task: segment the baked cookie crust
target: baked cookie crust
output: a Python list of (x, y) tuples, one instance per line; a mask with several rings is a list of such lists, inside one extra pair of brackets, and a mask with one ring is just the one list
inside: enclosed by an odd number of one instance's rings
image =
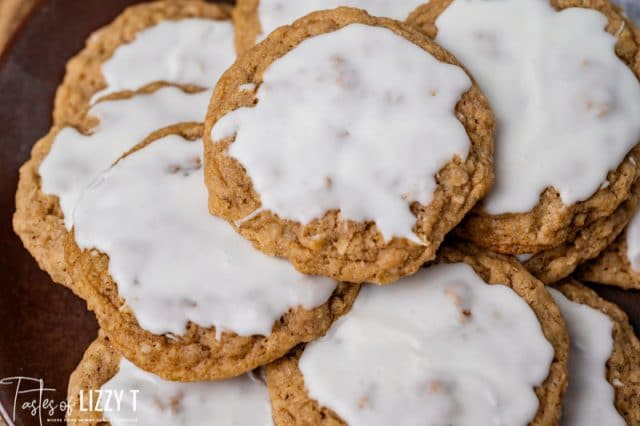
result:
[[(282, 356), (299, 343), (308, 342), (324, 334), (335, 320), (350, 309), (359, 291), (359, 286), (341, 283), (325, 303), (313, 309), (293, 308), (279, 319), (273, 326), (272, 333), (267, 336), (241, 336), (227, 332), (217, 333), (215, 327), (205, 328), (189, 322), (183, 335), (158, 335), (145, 330), (138, 324), (134, 313), (118, 293), (118, 288), (109, 273), (109, 257), (95, 249), (82, 250), (76, 245), (73, 230), (65, 238), (65, 259), (77, 294), (86, 300), (89, 308), (95, 313), (101, 328), (110, 339), (113, 345), (128, 359), (141, 368), (168, 380), (183, 381), (217, 380), (241, 375)], [(170, 127), (154, 133), (123, 157), (171, 134), (177, 134), (191, 141), (202, 137), (202, 126), (185, 124)]]
[[(517, 262), (511, 258), (482, 250), (465, 243), (456, 243), (442, 247), (437, 262), (453, 263), (462, 262), (469, 264), (490, 286), (505, 283), (527, 302), (538, 318), (545, 336), (555, 350), (555, 357), (550, 367), (549, 374), (543, 383), (535, 389), (540, 403), (537, 414), (530, 424), (536, 426), (558, 424), (562, 408), (562, 399), (567, 386), (568, 338), (564, 323), (557, 306), (543, 284), (532, 276)], [(304, 348), (300, 346), (288, 356), (271, 364), (266, 367), (267, 384), (271, 395), (274, 419), (277, 425), (304, 424), (335, 425), (346, 425), (334, 411), (320, 405), (307, 394), (302, 373), (298, 367), (298, 360)]]
[[(215, 20), (228, 20), (231, 16), (231, 5), (215, 4), (199, 0), (163, 0), (135, 5), (128, 8), (111, 23), (90, 35), (83, 50), (67, 63), (65, 76), (56, 93), (53, 116), (54, 124), (86, 127), (86, 115), (92, 96), (107, 86), (100, 67), (114, 54), (117, 48), (134, 40), (139, 33), (164, 21), (199, 17)], [(146, 86), (137, 88), (144, 92), (156, 91), (159, 84), (170, 85), (172, 82), (150, 82)], [(185, 91), (192, 92), (203, 90), (204, 88), (188, 85), (180, 85)]]
[(591, 307), (600, 311), (611, 319), (613, 326), (613, 351), (606, 365), (607, 381), (613, 386), (615, 393), (615, 405), (617, 410), (624, 418), (629, 425), (634, 425), (640, 423), (640, 342), (635, 334), (627, 316), (618, 306), (601, 298), (592, 290), (572, 279), (568, 279), (563, 281), (556, 286), (568, 299)]
[(94, 426), (110, 424), (103, 417), (102, 413), (94, 410), (80, 411), (80, 398), (84, 395), (84, 407), (92, 406), (86, 401), (89, 395), (88, 390), (100, 389), (102, 385), (115, 376), (119, 369), (120, 355), (103, 332), (99, 331), (97, 339), (91, 343), (85, 352), (78, 366), (70, 376), (67, 391), (67, 402), (69, 406), (65, 420), (70, 424), (84, 424)]
[[(479, 203), (458, 229), (458, 234), (480, 246), (505, 254), (520, 254), (544, 252), (565, 244), (569, 246), (579, 244), (571, 241), (584, 239), (581, 235), (582, 229), (613, 214), (622, 203), (629, 198), (633, 184), (640, 175), (637, 160), (640, 160), (640, 147), (636, 145), (629, 153), (617, 169), (609, 172), (606, 184), (586, 200), (567, 206), (562, 203), (559, 193), (552, 187), (545, 190), (540, 196), (539, 202), (530, 212), (493, 215), (485, 213)], [(609, 19), (606, 30), (617, 38), (615, 49), (620, 59), (640, 78), (640, 32), (631, 20), (626, 17), (620, 8), (614, 5), (608, 0), (550, 0), (551, 5), (559, 10), (572, 7), (590, 8), (599, 11)], [(438, 17), (451, 4), (452, 0), (434, 0), (416, 9), (410, 16), (407, 22), (430, 37), (435, 38), (438, 30), (435, 24)], [(542, 275), (538, 270), (545, 269), (536, 262), (535, 272)], [(595, 225), (601, 229), (602, 225)], [(545, 258), (550, 256), (542, 254)]]
[(60, 128), (53, 127), (49, 133), (37, 142), (31, 152), (31, 158), (20, 168), (17, 192), (15, 198), (16, 209), (12, 221), (14, 231), (20, 238), (24, 246), (34, 258), (41, 269), (47, 272), (54, 282), (61, 284), (70, 288), (72, 287), (64, 259), (64, 239), (67, 232), (58, 197), (46, 194), (42, 191), (39, 168), (47, 155)]
[(233, 23), (236, 30), (236, 37), (235, 41), (236, 51), (241, 54), (252, 48), (255, 45), (259, 35), (262, 31), (258, 14), (259, 0), (237, 0), (236, 6), (232, 12)]
[(330, 11), (316, 12), (274, 32), (264, 41), (246, 53), (224, 74), (215, 90), (205, 124), (205, 180), (209, 189), (209, 205), (211, 213), (236, 223), (238, 232), (267, 254), (288, 258), (303, 273), (325, 275), (340, 281), (388, 283), (415, 272), (426, 261), (431, 260), (444, 237), (487, 192), (493, 180), (492, 167), (494, 118), (486, 99), (475, 83), (461, 98), (456, 107), (456, 116), (463, 125), (471, 141), (469, 156), (464, 160), (456, 158), (441, 169), (436, 178), (437, 186), (430, 205), (411, 204), (411, 211), (416, 217), (414, 232), (425, 244), (421, 245), (403, 238), (396, 238), (386, 241), (373, 222), (356, 222), (339, 219), (339, 211), (330, 211), (308, 224), (282, 219), (269, 210), (255, 213), (261, 206), (260, 195), (256, 192), (244, 167), (235, 159), (226, 154), (234, 140), (234, 136), (214, 143), (211, 139), (211, 128), (225, 115), (239, 108), (252, 106), (257, 102), (256, 91), (241, 90), (248, 84), (261, 85), (265, 71), (269, 66), (308, 38), (332, 32), (354, 23), (387, 28), (430, 53), (441, 62), (459, 65), (453, 56), (418, 32), (399, 22), (383, 18), (375, 18), (358, 9), (340, 8)]

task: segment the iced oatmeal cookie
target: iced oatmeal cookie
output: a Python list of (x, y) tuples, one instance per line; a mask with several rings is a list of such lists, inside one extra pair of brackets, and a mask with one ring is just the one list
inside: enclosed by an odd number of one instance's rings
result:
[(68, 62), (64, 79), (57, 91), (54, 110), (54, 122), (58, 125), (82, 125), (86, 118), (86, 111), (97, 99), (109, 96), (117, 92), (147, 90), (152, 91), (161, 83), (177, 85), (188, 91), (194, 92), (213, 87), (219, 76), (235, 59), (234, 30), (230, 19), (231, 7), (223, 4), (215, 4), (200, 0), (162, 0), (135, 5), (128, 8), (111, 23), (95, 32), (89, 37), (83, 50)]
[(324, 334), (335, 320), (349, 309), (358, 292), (358, 286), (339, 283), (328, 278), (301, 274), (287, 261), (268, 256), (256, 250), (225, 221), (209, 214), (207, 206), (207, 190), (203, 183), (201, 125), (177, 127), (151, 136), (107, 170), (82, 195), (73, 213), (73, 229), (66, 239), (65, 257), (74, 285), (96, 315), (102, 329), (117, 349), (135, 365), (169, 380), (191, 381), (224, 379), (245, 373), (280, 357), (298, 344), (310, 341)]
[[(273, 426), (271, 407), (266, 386), (258, 375), (248, 374), (218, 382), (185, 383), (166, 381), (137, 367), (122, 357), (104, 334), (100, 333), (97, 339), (90, 345), (76, 369), (70, 377), (68, 389), (68, 401), (70, 408), (65, 419), (69, 425), (114, 426), (136, 423), (144, 425), (159, 424), (173, 424), (194, 425), (211, 424), (245, 426)], [(99, 397), (101, 402), (96, 404)]]
[(66, 271), (63, 246), (64, 237), (71, 227), (71, 214), (79, 195), (105, 168), (154, 130), (182, 122), (203, 122), (211, 90), (218, 77), (235, 58), (233, 43), (234, 37), (227, 7), (189, 0), (169, 0), (137, 5), (128, 9), (111, 24), (91, 36), (85, 49), (69, 62), (65, 79), (57, 94), (54, 125), (48, 134), (35, 144), (29, 161), (22, 165), (16, 198), (16, 211), (13, 221), (14, 229), (42, 269), (48, 272), (54, 281), (73, 288)]
[(301, 424), (339, 425), (350, 424), (387, 425), (396, 423), (400, 412), (404, 423), (435, 425), (451, 424), (460, 425), (496, 424), (515, 425), (550, 425), (558, 423), (564, 391), (567, 385), (568, 339), (558, 307), (542, 283), (534, 278), (517, 261), (467, 246), (443, 247), (437, 264), (429, 266), (390, 287), (365, 286), (349, 314), (338, 320), (326, 335), (267, 367), (267, 382), (272, 400), (274, 417), (278, 425)]
[(469, 69), (485, 92), (496, 114), (495, 184), (484, 201), (475, 208), (460, 228), (461, 235), (486, 248), (509, 254), (539, 253), (573, 241), (584, 228), (611, 215), (629, 197), (634, 182), (638, 180), (640, 129), (640, 33), (631, 21), (607, 0), (499, 1), (434, 0), (417, 9), (408, 21), (454, 54)]
[(492, 181), (492, 146), (494, 119), (489, 106), (476, 84), (454, 57), (421, 34), (394, 20), (372, 17), (360, 9), (340, 8), (311, 14), (272, 33), (266, 40), (243, 55), (223, 76), (215, 90), (205, 125), (205, 173), (211, 212), (235, 223), (239, 233), (253, 242), (257, 248), (269, 254), (287, 258), (302, 272), (328, 276), (342, 281), (388, 283), (416, 272), (425, 261), (431, 260), (444, 237), (488, 190)]

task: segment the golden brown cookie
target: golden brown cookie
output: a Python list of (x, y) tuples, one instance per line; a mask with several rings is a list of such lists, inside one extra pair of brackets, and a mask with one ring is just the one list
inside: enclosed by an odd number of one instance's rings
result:
[[(498, 252), (509, 254), (541, 253), (542, 258), (550, 257), (544, 253), (558, 246), (561, 252), (567, 251), (563, 246), (576, 246), (584, 237), (582, 229), (593, 223), (602, 221), (614, 212), (628, 198), (633, 184), (640, 175), (636, 160), (640, 158), (640, 149), (637, 145), (616, 169), (609, 172), (606, 183), (588, 199), (568, 206), (563, 204), (557, 191), (552, 187), (545, 190), (540, 196), (539, 203), (529, 212), (492, 215), (484, 211), (481, 204), (475, 208), (458, 229), (458, 234), (482, 246)], [(616, 53), (625, 64), (640, 78), (640, 33), (631, 20), (626, 17), (618, 7), (613, 5), (607, 0), (551, 0), (552, 6), (559, 10), (571, 7), (583, 7), (598, 10), (608, 18), (608, 24), (606, 30), (617, 38)], [(407, 22), (431, 37), (436, 37), (437, 33), (436, 20), (450, 4), (452, 0), (433, 0), (413, 11)], [(542, 269), (554, 269), (559, 266), (549, 264), (547, 260), (540, 260), (533, 269), (542, 276), (550, 272), (543, 272)], [(558, 263), (567, 262), (566, 254), (561, 254)], [(604, 229), (602, 225), (596, 225), (600, 230)], [(556, 258), (557, 254), (550, 256)]]
[(238, 0), (232, 14), (233, 21), (236, 32), (236, 37), (235, 41), (236, 51), (240, 54), (244, 53), (255, 45), (261, 30), (259, 19), (257, 12), (259, 5), (259, 0)]
[[(64, 258), (64, 241), (67, 231), (58, 196), (47, 194), (43, 191), (40, 173), (40, 168), (51, 150), (58, 134), (67, 127), (54, 125), (47, 135), (38, 141), (32, 149), (31, 158), (21, 167), (16, 196), (16, 210), (13, 217), (13, 229), (21, 239), (25, 247), (34, 257), (40, 267), (48, 273), (55, 282), (75, 290), (68, 275)], [(117, 93), (110, 97), (110, 101), (119, 102), (134, 98), (139, 95), (151, 94), (162, 89), (165, 85), (160, 83), (136, 92)], [(84, 115), (82, 119), (83, 125), (74, 128), (84, 135), (92, 134), (99, 124), (99, 119), (89, 113)]]
[[(348, 311), (359, 291), (359, 286), (340, 283), (324, 303), (312, 309), (301, 307), (292, 308), (274, 324), (270, 335), (240, 336), (234, 333), (225, 331), (217, 333), (215, 327), (203, 327), (190, 322), (183, 335), (155, 334), (141, 327), (133, 310), (127, 302), (118, 292), (118, 285), (110, 275), (110, 261), (108, 256), (96, 249), (80, 250), (72, 230), (66, 237), (65, 257), (76, 293), (86, 300), (89, 308), (95, 313), (101, 327), (118, 350), (136, 365), (169, 380), (186, 381), (215, 380), (239, 375), (279, 358), (297, 344), (310, 341), (325, 333), (334, 320)], [(202, 126), (185, 124), (164, 129), (153, 134), (127, 155), (169, 135), (179, 135), (188, 140), (200, 139), (202, 135)]]
[[(177, 20), (196, 17), (217, 20), (228, 20), (231, 14), (231, 6), (223, 4), (215, 4), (200, 0), (162, 0), (135, 5), (128, 8), (110, 24), (94, 32), (87, 40), (85, 48), (68, 62), (64, 79), (56, 93), (53, 116), (55, 125), (65, 125), (86, 126), (86, 114), (92, 96), (105, 87), (105, 83), (101, 68), (102, 64), (110, 58), (119, 47), (134, 40), (138, 33), (166, 20)], [(159, 83), (168, 84), (173, 82), (150, 82), (147, 86), (136, 89), (149, 92), (157, 89)], [(185, 91), (195, 92), (205, 88), (187, 85), (182, 87)]]
[(91, 391), (99, 389), (118, 372), (121, 355), (112, 345), (104, 333), (100, 331), (98, 337), (86, 350), (81, 361), (69, 378), (67, 394), (67, 402), (69, 407), (67, 411), (66, 420), (68, 424), (107, 425), (102, 412), (94, 410), (80, 411), (80, 399), (83, 398), (82, 407), (91, 407), (88, 400)]
[[(16, 198), (16, 211), (13, 218), (13, 227), (27, 249), (34, 257), (41, 268), (50, 274), (53, 281), (72, 288), (66, 269), (63, 246), (64, 237), (67, 233), (58, 197), (43, 193), (39, 169), (50, 151), (57, 135), (65, 126), (73, 126), (83, 134), (89, 134), (99, 125), (98, 121), (89, 111), (91, 97), (105, 86), (101, 65), (112, 56), (117, 48), (135, 39), (138, 33), (163, 21), (197, 17), (219, 20), (230, 19), (230, 9), (229, 5), (219, 5), (196, 0), (164, 0), (141, 4), (128, 8), (113, 22), (90, 36), (84, 49), (67, 63), (67, 71), (63, 82), (57, 91), (54, 114), (54, 125), (47, 135), (37, 141), (31, 152), (31, 158), (21, 167)], [(135, 92), (119, 92), (106, 96), (106, 100), (126, 99), (141, 94), (150, 94), (172, 84), (169, 82), (151, 82)], [(186, 93), (201, 92), (203, 88), (188, 86), (179, 86)]]
[(64, 257), (64, 237), (67, 232), (64, 222), (63, 214), (57, 197), (45, 194), (42, 189), (38, 170), (49, 151), (59, 129), (53, 128), (48, 134), (37, 142), (31, 151), (31, 159), (20, 168), (18, 186), (15, 199), (16, 209), (13, 218), (13, 229), (21, 239), (24, 246), (36, 260), (40, 268), (47, 272), (54, 282), (70, 287), (71, 282), (67, 272)]
[(592, 290), (570, 278), (559, 283), (556, 287), (571, 301), (589, 306), (600, 311), (609, 317), (613, 325), (613, 351), (606, 365), (607, 381), (613, 386), (615, 393), (615, 405), (617, 410), (623, 417), (629, 425), (640, 424), (640, 342), (635, 334), (626, 314), (616, 305), (601, 298)]
[(162, 424), (176, 424), (193, 425), (208, 424), (225, 425), (229, 424), (248, 425), (269, 424), (271, 419), (271, 407), (267, 388), (260, 371), (223, 381), (188, 383), (166, 381), (131, 364), (115, 349), (106, 335), (100, 330), (98, 337), (86, 350), (82, 359), (70, 377), (67, 396), (68, 408), (65, 418), (68, 424), (108, 425), (112, 424), (135, 423), (143, 425)]
[[(597, 263), (611, 252), (613, 246), (610, 246), (614, 240), (618, 241), (624, 237), (623, 231), (640, 204), (640, 178), (634, 182), (630, 197), (625, 201), (609, 216), (600, 219), (579, 230), (574, 238), (556, 247), (538, 253), (529, 259), (523, 262), (525, 267), (535, 276), (546, 284), (552, 284), (570, 275), (581, 265), (587, 262), (585, 267), (579, 269), (585, 271)], [(596, 258), (592, 263), (587, 261)], [(629, 268), (627, 274), (632, 273)], [(603, 271), (599, 267), (597, 271)], [(617, 274), (619, 269), (615, 269)], [(601, 281), (597, 279), (592, 281)]]
[[(514, 259), (475, 248), (465, 243), (441, 248), (437, 262), (452, 263), (464, 262), (471, 266), (477, 274), (490, 285), (505, 285), (511, 288), (527, 302), (540, 322), (544, 335), (555, 350), (555, 358), (551, 365), (547, 378), (535, 391), (539, 400), (539, 408), (530, 425), (547, 425), (558, 424), (561, 413), (562, 400), (567, 384), (568, 338), (564, 323), (557, 306), (543, 284), (534, 278)], [(296, 351), (266, 367), (267, 381), (271, 395), (274, 416), (277, 425), (306, 424), (339, 425), (345, 424), (339, 415), (310, 398), (305, 387), (303, 374), (298, 367), (298, 360), (305, 347), (299, 347)]]
[(371, 17), (363, 10), (340, 8), (335, 10), (314, 13), (274, 32), (264, 41), (241, 57), (222, 77), (214, 93), (205, 126), (205, 180), (209, 188), (211, 213), (236, 222), (238, 232), (253, 242), (257, 248), (269, 254), (287, 258), (302, 272), (329, 276), (340, 281), (387, 283), (414, 272), (426, 261), (432, 259), (443, 238), (487, 191), (492, 181), (492, 144), (494, 120), (487, 101), (475, 84), (461, 98), (456, 107), (456, 117), (462, 123), (472, 143), (466, 159), (455, 158), (437, 173), (436, 189), (430, 204), (407, 203), (416, 221), (412, 229), (422, 244), (403, 238), (385, 239), (374, 222), (359, 222), (341, 219), (338, 211), (328, 211), (321, 217), (305, 224), (280, 218), (272, 211), (260, 210), (261, 202), (246, 169), (227, 152), (236, 138), (230, 137), (214, 142), (211, 138), (211, 131), (215, 124), (230, 112), (254, 105), (259, 101), (256, 92), (245, 90), (248, 85), (260, 86), (263, 75), (270, 66), (309, 38), (334, 32), (352, 24), (387, 28), (434, 56), (440, 62), (458, 65), (455, 58), (425, 37), (407, 26), (393, 20)]

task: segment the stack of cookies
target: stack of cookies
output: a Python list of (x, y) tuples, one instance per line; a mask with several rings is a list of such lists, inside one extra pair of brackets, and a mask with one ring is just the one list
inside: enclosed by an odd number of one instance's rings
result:
[[(640, 425), (640, 344), (624, 312), (576, 280), (581, 279), (628, 288), (640, 287), (640, 29), (609, 0), (288, 0), (238, 0), (235, 7), (196, 0), (165, 0), (134, 6), (88, 39), (85, 49), (70, 61), (55, 101), (53, 129), (35, 145), (31, 158), (21, 169), (13, 227), (41, 267), (84, 300), (96, 316), (102, 330), (69, 380), (67, 422), (88, 424), (281, 425)], [(117, 411), (81, 410), (96, 389), (128, 390)]]

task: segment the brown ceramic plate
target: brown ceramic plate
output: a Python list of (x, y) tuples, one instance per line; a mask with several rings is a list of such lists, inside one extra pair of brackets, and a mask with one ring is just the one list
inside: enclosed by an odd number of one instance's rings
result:
[[(20, 165), (27, 160), (33, 143), (49, 130), (54, 92), (62, 77), (66, 61), (82, 48), (85, 39), (92, 31), (109, 22), (128, 5), (137, 2), (130, 0), (50, 0), (41, 2), (31, 15), (0, 61), (0, 272), (2, 276), (0, 295), (0, 413), (8, 424), (33, 425), (62, 422), (64, 415), (59, 404), (65, 400), (68, 378), (88, 345), (97, 336), (97, 326), (94, 316), (86, 310), (85, 304), (68, 290), (53, 284), (24, 249), (10, 227), (14, 207), (14, 195)], [(640, 293), (594, 286), (601, 295), (620, 304), (629, 314), (637, 331), (640, 331)], [(43, 393), (27, 392), (16, 395), (16, 390), (31, 391), (39, 389), (41, 384), (33, 380), (42, 380)], [(42, 405), (24, 406), (36, 400)]]

